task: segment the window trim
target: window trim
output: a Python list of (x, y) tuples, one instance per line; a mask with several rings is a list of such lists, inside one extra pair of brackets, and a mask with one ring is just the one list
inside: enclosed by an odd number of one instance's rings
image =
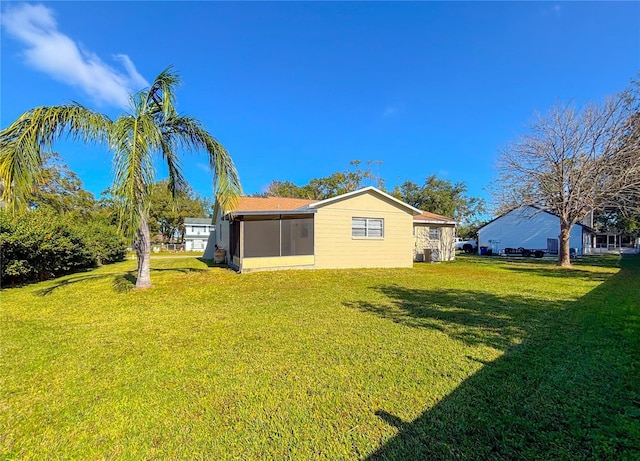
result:
[[(351, 231), (351, 235), (352, 239), (382, 240), (385, 238), (384, 223), (384, 218), (375, 218), (369, 217), (353, 216), (352, 219)], [(354, 235), (354, 229), (364, 229), (365, 235)], [(356, 227), (356, 220), (364, 220), (364, 227), (360, 226)], [(369, 235), (372, 230), (380, 231), (380, 235)], [(377, 227), (371, 226), (371, 222), (379, 222), (381, 226)]]

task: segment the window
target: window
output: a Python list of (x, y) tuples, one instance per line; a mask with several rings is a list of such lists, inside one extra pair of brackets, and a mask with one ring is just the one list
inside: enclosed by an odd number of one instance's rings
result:
[(430, 227), (429, 230), (429, 239), (434, 240), (438, 240), (440, 237), (440, 229), (436, 227)]
[(381, 218), (364, 218), (354, 217), (352, 220), (352, 237), (369, 238), (384, 238), (384, 220)]

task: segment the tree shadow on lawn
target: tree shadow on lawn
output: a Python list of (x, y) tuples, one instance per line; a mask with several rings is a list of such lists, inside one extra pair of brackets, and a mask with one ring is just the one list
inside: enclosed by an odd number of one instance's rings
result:
[[(129, 271), (125, 273), (88, 274), (84, 275), (74, 274), (57, 279), (51, 282), (51, 286), (37, 290), (34, 293), (39, 296), (45, 296), (49, 295), (56, 290), (63, 287), (92, 280), (99, 280), (112, 278), (112, 289), (118, 293), (125, 293), (134, 289), (137, 280), (136, 271)], [(151, 272), (178, 272), (182, 273), (203, 272), (206, 269), (192, 268), (161, 268), (153, 269), (152, 267)]]
[(563, 268), (555, 265), (553, 268), (537, 267), (520, 267), (514, 266), (512, 267), (506, 267), (503, 269), (510, 271), (539, 276), (569, 279), (578, 279), (597, 282), (603, 282), (610, 278), (611, 274), (607, 273), (597, 272), (590, 271), (578, 268), (574, 266), (570, 268)]
[[(538, 305), (533, 308), (548, 310), (543, 323), (518, 323), (512, 316), (502, 319), (503, 327), (516, 323), (524, 325), (526, 335), (522, 344), (507, 349), (505, 354), (462, 383), (458, 388), (415, 420), (406, 422), (382, 409), (375, 411), (379, 418), (398, 429), (398, 434), (369, 456), (367, 460), (455, 459), (460, 460), (515, 459), (640, 459), (640, 258), (623, 258), (621, 271), (575, 302), (567, 302), (562, 310), (555, 305)], [(404, 316), (423, 322), (433, 318), (473, 329), (495, 325), (494, 317), (502, 307), (490, 307), (491, 298), (480, 299), (477, 307), (472, 306), (469, 293), (463, 292), (458, 300), (450, 291), (444, 298), (468, 310), (467, 314), (455, 318), (430, 307), (430, 293), (394, 290), (387, 290), (404, 309)], [(526, 301), (515, 297), (516, 305)]]
[(536, 299), (519, 296), (503, 297), (481, 291), (446, 289), (409, 289), (395, 284), (388, 286), (382, 286), (373, 288), (388, 297), (390, 301), (386, 303), (354, 302), (344, 304), (348, 307), (355, 308), (365, 312), (370, 312), (395, 323), (415, 328), (427, 328), (437, 330), (469, 345), (479, 345), (484, 344), (503, 351), (525, 335), (527, 323), (532, 324), (539, 323), (544, 315), (554, 309), (562, 308), (563, 303), (559, 302), (554, 304)]

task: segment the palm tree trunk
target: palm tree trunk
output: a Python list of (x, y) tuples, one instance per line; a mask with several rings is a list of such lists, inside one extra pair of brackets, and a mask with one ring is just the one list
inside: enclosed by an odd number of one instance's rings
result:
[(138, 264), (138, 271), (136, 284), (136, 288), (148, 288), (152, 286), (150, 276), (150, 244), (150, 236), (147, 217), (146, 213), (142, 212), (141, 215), (140, 227), (137, 231), (137, 243), (136, 248)]
[(564, 267), (571, 267), (570, 252), (570, 236), (571, 226), (569, 223), (561, 222), (561, 230), (559, 238), (560, 242), (559, 249), (559, 254), (558, 265)]

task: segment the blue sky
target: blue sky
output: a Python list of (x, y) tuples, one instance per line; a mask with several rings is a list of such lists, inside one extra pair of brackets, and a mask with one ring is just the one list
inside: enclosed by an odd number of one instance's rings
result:
[[(640, 69), (640, 2), (113, 2), (62, 2), (24, 3), (2, 2), (0, 125), (4, 128), (28, 108), (76, 101), (116, 117), (123, 109), (128, 92), (139, 90), (171, 63), (181, 75), (182, 85), (178, 92), (178, 110), (200, 119), (233, 156), (246, 194), (260, 192), (273, 180), (289, 180), (299, 184), (349, 168), (350, 160), (383, 162), (373, 168), (391, 188), (407, 179), (420, 183), (430, 174), (467, 184), (469, 195), (487, 197), (499, 148), (522, 133), (535, 111), (546, 112), (555, 102), (572, 101), (578, 104), (600, 100), (627, 87)], [(98, 195), (111, 181), (111, 155), (103, 148), (93, 148), (61, 141), (56, 148), (90, 191)], [(185, 155), (182, 167), (193, 188), (202, 195), (211, 196), (210, 179), (204, 155)]]

